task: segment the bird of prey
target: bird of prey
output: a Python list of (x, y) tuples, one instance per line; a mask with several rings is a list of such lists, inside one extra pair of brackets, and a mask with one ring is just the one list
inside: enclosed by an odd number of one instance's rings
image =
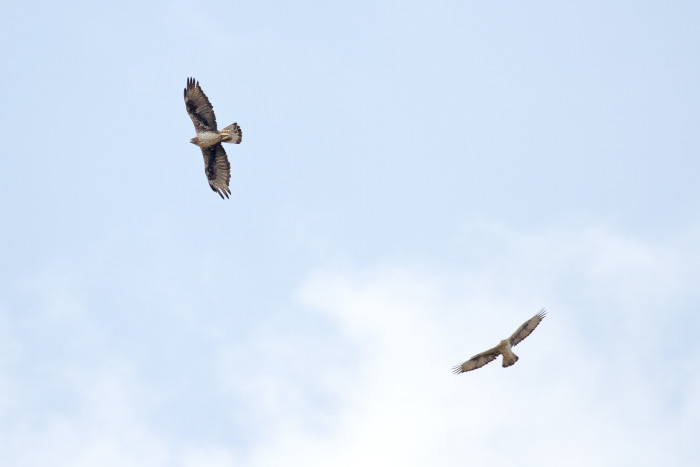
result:
[(197, 81), (193, 78), (188, 78), (184, 94), (186, 109), (195, 127), (196, 136), (189, 141), (201, 148), (204, 158), (205, 172), (211, 189), (219, 194), (223, 200), (225, 194), (227, 199), (231, 193), (229, 188), (230, 174), (230, 165), (225, 151), (221, 143), (225, 142), (239, 145), (242, 139), (242, 131), (236, 122), (218, 131), (213, 107)]
[(496, 359), (499, 354), (503, 355), (502, 367), (508, 367), (514, 364), (520, 358), (512, 352), (511, 348), (526, 338), (538, 325), (546, 315), (544, 307), (541, 311), (521, 325), (508, 339), (503, 340), (495, 347), (472, 357), (460, 365), (453, 366), (453, 372), (456, 374), (473, 370), (479, 368)]

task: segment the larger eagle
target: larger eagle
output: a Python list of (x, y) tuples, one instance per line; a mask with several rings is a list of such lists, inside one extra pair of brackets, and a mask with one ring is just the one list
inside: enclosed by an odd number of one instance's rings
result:
[(231, 193), (229, 188), (230, 174), (230, 164), (225, 151), (221, 143), (225, 142), (239, 145), (242, 139), (242, 131), (236, 122), (218, 131), (213, 107), (197, 81), (193, 78), (188, 78), (184, 94), (186, 109), (195, 127), (196, 136), (189, 141), (201, 148), (204, 158), (205, 172), (211, 189), (219, 194), (223, 199), (225, 194), (227, 199)]
[(460, 365), (453, 366), (453, 372), (456, 374), (473, 370), (479, 368), (496, 359), (499, 355), (503, 355), (502, 367), (508, 367), (514, 364), (520, 358), (512, 352), (511, 348), (519, 343), (531, 334), (532, 332), (546, 316), (546, 310), (541, 308), (541, 311), (524, 323), (507, 339), (502, 340), (497, 346), (474, 356)]

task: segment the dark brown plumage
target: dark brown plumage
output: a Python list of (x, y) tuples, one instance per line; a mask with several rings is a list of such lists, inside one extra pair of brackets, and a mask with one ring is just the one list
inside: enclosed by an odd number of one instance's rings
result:
[(221, 143), (225, 142), (239, 145), (242, 139), (242, 131), (236, 122), (218, 131), (213, 107), (197, 81), (193, 78), (188, 78), (184, 94), (186, 109), (195, 127), (197, 136), (189, 141), (201, 148), (204, 160), (205, 172), (211, 189), (219, 194), (223, 198), (228, 198), (231, 193), (229, 187), (230, 177), (230, 164), (225, 151)]
[(503, 354), (503, 367), (510, 367), (520, 358), (512, 352), (511, 348), (519, 343), (531, 334), (532, 332), (539, 324), (546, 315), (546, 309), (542, 310), (523, 324), (507, 339), (503, 340), (495, 347), (472, 357), (460, 365), (453, 366), (453, 372), (456, 374), (473, 370), (479, 368), (496, 359), (499, 355)]

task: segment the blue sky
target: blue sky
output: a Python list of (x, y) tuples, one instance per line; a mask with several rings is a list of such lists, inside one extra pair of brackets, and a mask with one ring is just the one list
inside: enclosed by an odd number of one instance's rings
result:
[[(4, 72), (0, 110), (4, 157), (0, 158), (0, 246), (0, 450), (9, 466), (56, 466), (489, 465), (512, 461), (524, 465), (694, 465), (700, 455), (700, 346), (695, 342), (700, 296), (699, 80), (700, 6), (693, 2), (298, 2), (127, 2), (10, 2), (0, 18), (0, 56)], [(232, 167), (231, 200), (223, 201), (209, 189), (181, 94), (188, 76), (196, 77), (213, 104), (220, 126), (237, 121), (243, 129), (243, 144), (226, 147)], [(550, 315), (516, 351), (521, 361), (507, 370), (497, 361), (476, 372), (453, 376), (450, 367), (497, 343), (545, 305)]]

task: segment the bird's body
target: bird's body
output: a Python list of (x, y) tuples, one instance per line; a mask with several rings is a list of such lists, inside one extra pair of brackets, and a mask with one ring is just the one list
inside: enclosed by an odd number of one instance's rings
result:
[(513, 353), (512, 348), (528, 336), (538, 325), (546, 315), (546, 311), (543, 308), (540, 312), (524, 323), (507, 339), (502, 340), (497, 346), (484, 352), (478, 354), (461, 364), (453, 367), (453, 372), (457, 374), (479, 368), (496, 359), (499, 354), (503, 356), (502, 366), (507, 367), (511, 366), (517, 362), (519, 357)]
[(503, 357), (502, 362), (502, 367), (507, 367), (512, 365), (520, 358), (512, 352), (512, 348), (508, 339), (501, 341), (497, 347), (500, 353)]
[(201, 132), (195, 137), (191, 139), (191, 143), (195, 144), (201, 148), (207, 148), (212, 146), (223, 141), (224, 136), (218, 132), (212, 132), (208, 131), (206, 132)]
[(213, 111), (213, 107), (197, 82), (192, 78), (188, 78), (184, 94), (187, 111), (194, 125), (197, 135), (189, 141), (200, 147), (204, 156), (205, 170), (211, 189), (216, 192), (223, 198), (230, 195), (229, 183), (230, 179), (230, 165), (225, 151), (221, 143), (225, 142), (239, 145), (242, 139), (242, 131), (236, 122), (221, 130), (217, 130), (216, 118)]

